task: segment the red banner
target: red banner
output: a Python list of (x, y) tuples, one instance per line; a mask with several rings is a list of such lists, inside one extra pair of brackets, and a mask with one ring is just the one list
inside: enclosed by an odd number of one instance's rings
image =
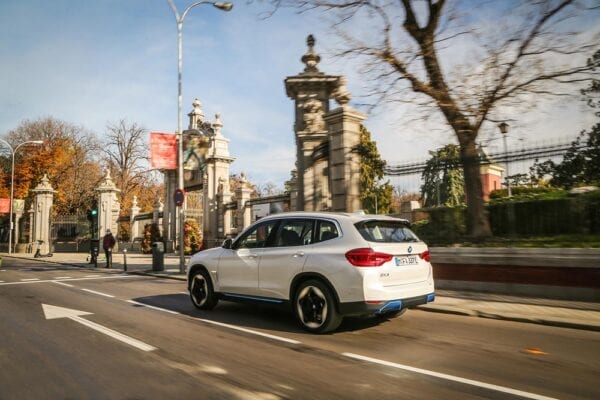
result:
[(174, 134), (155, 132), (150, 132), (151, 164), (152, 168), (168, 170), (172, 170), (177, 169), (177, 136)]
[(8, 214), (10, 211), (10, 199), (8, 198), (0, 198), (0, 213), (4, 213)]

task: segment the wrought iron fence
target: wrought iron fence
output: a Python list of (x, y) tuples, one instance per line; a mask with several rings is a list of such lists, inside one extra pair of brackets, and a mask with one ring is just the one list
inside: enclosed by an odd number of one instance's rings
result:
[(54, 252), (89, 252), (91, 235), (91, 225), (85, 213), (62, 215), (53, 218), (51, 222), (50, 237)]

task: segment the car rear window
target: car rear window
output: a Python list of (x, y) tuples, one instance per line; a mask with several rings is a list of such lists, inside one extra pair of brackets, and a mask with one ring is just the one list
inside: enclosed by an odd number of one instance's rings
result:
[(356, 223), (355, 226), (364, 239), (370, 242), (388, 243), (405, 242), (412, 242), (419, 241), (418, 237), (415, 235), (405, 223), (399, 221), (379, 220), (369, 220)]

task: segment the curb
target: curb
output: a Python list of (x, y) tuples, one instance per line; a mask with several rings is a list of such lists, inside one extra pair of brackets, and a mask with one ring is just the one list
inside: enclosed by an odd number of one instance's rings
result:
[(149, 276), (168, 279), (183, 281), (187, 281), (187, 279), (183, 277), (176, 276), (150, 271), (127, 271), (128, 274), (135, 275), (140, 275)]
[(28, 260), (37, 262), (57, 264), (65, 265), (74, 267), (78, 267), (84, 269), (101, 269), (97, 268), (91, 267), (91, 264), (86, 264), (64, 261), (52, 260), (52, 257), (46, 257), (42, 259), (38, 258), (26, 257), (22, 257), (10, 255), (4, 255), (1, 257), (6, 258), (17, 259)]
[(591, 331), (600, 332), (600, 324), (595, 324), (587, 322), (582, 322), (559, 318), (534, 318), (516, 314), (500, 314), (488, 313), (480, 311), (448, 306), (424, 305), (416, 307), (417, 309), (428, 312), (432, 312), (483, 318), (525, 323), (529, 323), (557, 327)]

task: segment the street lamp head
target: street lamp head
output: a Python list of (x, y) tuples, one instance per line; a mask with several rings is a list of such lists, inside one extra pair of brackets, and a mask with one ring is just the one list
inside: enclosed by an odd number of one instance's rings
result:
[(40, 145), (44, 143), (44, 141), (40, 140), (36, 140), (28, 142), (31, 144)]
[(506, 134), (508, 131), (508, 129), (509, 125), (505, 122), (501, 122), (498, 126), (502, 134)]
[(221, 10), (225, 11), (229, 11), (233, 8), (233, 4), (229, 2), (216, 2), (212, 4), (214, 5), (213, 6)]

